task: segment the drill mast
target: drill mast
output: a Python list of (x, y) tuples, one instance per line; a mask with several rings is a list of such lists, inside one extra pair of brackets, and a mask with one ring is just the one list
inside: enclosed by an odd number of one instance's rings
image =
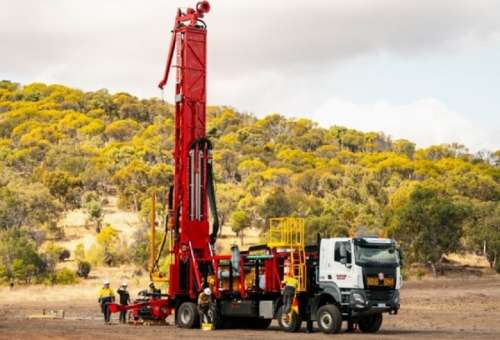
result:
[[(169, 295), (173, 297), (181, 295), (195, 296), (201, 289), (203, 276), (198, 267), (198, 260), (212, 255), (212, 247), (218, 232), (218, 223), (213, 184), (211, 143), (206, 137), (206, 63), (207, 55), (206, 40), (207, 34), (206, 25), (201, 19), (211, 8), (207, 1), (198, 2), (195, 9), (189, 8), (184, 12), (178, 9), (172, 35), (164, 77), (158, 86), (163, 89), (168, 79), (174, 55), (176, 60), (175, 97), (175, 145), (173, 156), (175, 166), (173, 184), (169, 200), (169, 217), (168, 226), (173, 239), (171, 252), (174, 260), (170, 266)], [(208, 219), (209, 203), (213, 221), (211, 234)]]

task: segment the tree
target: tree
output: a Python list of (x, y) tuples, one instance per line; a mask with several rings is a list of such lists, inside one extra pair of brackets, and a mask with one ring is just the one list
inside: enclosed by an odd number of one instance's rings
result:
[(149, 195), (145, 195), (150, 184), (150, 169), (147, 164), (139, 160), (134, 160), (116, 172), (113, 178), (114, 183), (118, 185), (120, 198), (120, 203), (124, 206), (133, 206), (135, 211), (140, 211), (140, 202), (144, 199), (149, 197)]
[(397, 153), (406, 155), (409, 159), (413, 159), (413, 158), (415, 151), (415, 143), (413, 143), (407, 140), (403, 139), (399, 139), (394, 141), (393, 146), (394, 151)]
[(33, 277), (40, 277), (45, 271), (46, 265), (38, 253), (35, 243), (27, 237), (26, 231), (18, 229), (4, 231), (0, 231), (0, 268), (2, 268), (0, 275), (0, 279), (11, 281), (18, 281), (26, 283), (30, 283)]
[(306, 219), (306, 231), (307, 229), (306, 238), (308, 244), (316, 244), (318, 233), (321, 238), (332, 237), (349, 237), (349, 226), (344, 224), (340, 224), (338, 218), (333, 215), (329, 214), (318, 216), (313, 216)]
[(104, 219), (104, 212), (101, 201), (99, 200), (91, 200), (85, 204), (85, 208), (87, 212), (88, 216), (88, 220), (95, 224), (94, 225), (97, 233), (100, 233), (103, 219)]
[(235, 210), (231, 215), (231, 228), (233, 232), (235, 232), (238, 237), (240, 237), (241, 245), (245, 244), (244, 243), (244, 229), (248, 228), (250, 226), (251, 220), (250, 218), (245, 211), (239, 210)]
[(139, 131), (140, 125), (135, 121), (131, 119), (125, 119), (123, 120), (117, 120), (108, 125), (105, 129), (105, 135), (109, 137), (118, 141), (124, 141), (129, 139)]
[(43, 178), (44, 183), (49, 189), (50, 193), (59, 199), (63, 203), (66, 208), (75, 208), (79, 207), (79, 200), (82, 187), (82, 181), (77, 177), (71, 176), (68, 172), (63, 171), (46, 172)]
[(60, 205), (49, 192), (47, 188), (38, 182), (28, 186), (22, 183), (12, 181), (7, 187), (0, 187), (0, 229), (19, 228), (23, 226), (40, 227), (56, 223), (62, 211), (62, 207)]
[(277, 189), (267, 196), (262, 205), (259, 209), (259, 214), (266, 220), (270, 218), (279, 217), (286, 217), (291, 215), (294, 209), (293, 203), (291, 202), (283, 189)]
[(473, 201), (470, 215), (464, 228), (466, 242), (470, 250), (483, 254), (489, 262), (491, 268), (497, 268), (498, 262), (499, 264), (498, 258), (500, 254), (500, 202), (483, 202)]
[(460, 238), (462, 235), (462, 224), (467, 215), (465, 209), (461, 206), (453, 202), (451, 198), (435, 189), (424, 187), (418, 185), (410, 195), (408, 201), (402, 207), (395, 211), (391, 221), (392, 236), (401, 242), (406, 250), (406, 252), (411, 260), (430, 264), (435, 275), (436, 273), (436, 264), (438, 264), (444, 254), (456, 251), (460, 248)]

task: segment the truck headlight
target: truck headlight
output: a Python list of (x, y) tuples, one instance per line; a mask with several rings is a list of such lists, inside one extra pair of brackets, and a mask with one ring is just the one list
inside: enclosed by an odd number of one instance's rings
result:
[(362, 294), (358, 293), (353, 293), (352, 296), (352, 300), (355, 304), (359, 305), (358, 304), (364, 305), (365, 303), (365, 298)]

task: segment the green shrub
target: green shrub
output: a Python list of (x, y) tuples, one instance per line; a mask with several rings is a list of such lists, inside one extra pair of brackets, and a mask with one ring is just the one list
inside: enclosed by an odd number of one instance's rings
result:
[(64, 262), (62, 261), (66, 261), (65, 260), (70, 258), (70, 251), (67, 249), (63, 249), (60, 254), (59, 257), (59, 261)]
[(99, 265), (115, 266), (129, 261), (129, 251), (126, 243), (122, 241), (119, 237), (118, 231), (110, 226), (108, 225), (103, 227), (100, 233), (96, 235), (96, 242), (91, 246), (86, 255), (86, 259), (94, 266)]
[(67, 268), (62, 268), (64, 269), (57, 270), (54, 275), (53, 284), (58, 284), (65, 285), (72, 284), (76, 283), (76, 273), (73, 271)]
[(78, 261), (83, 261), (85, 258), (85, 251), (84, 246), (82, 243), (78, 243), (74, 251), (74, 259)]
[(54, 272), (57, 264), (58, 263), (65, 259), (65, 258), (69, 253), (69, 251), (60, 246), (57, 245), (53, 243), (49, 243), (45, 248), (43, 255), (47, 268), (48, 273)]
[(425, 271), (419, 268), (420, 269), (417, 269), (416, 273), (416, 277), (419, 281), (420, 280), (426, 275)]
[(88, 276), (91, 270), (91, 265), (89, 262), (85, 261), (80, 261), (78, 264), (78, 268), (76, 273), (78, 277), (88, 278)]

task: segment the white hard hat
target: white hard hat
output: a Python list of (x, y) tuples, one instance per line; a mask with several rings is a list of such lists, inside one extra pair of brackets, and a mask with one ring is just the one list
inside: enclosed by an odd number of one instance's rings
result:
[(103, 282), (104, 286), (105, 285), (111, 284), (110, 283), (109, 279), (105, 279)]
[(211, 292), (210, 287), (209, 289), (208, 287), (204, 289), (204, 293), (207, 295), (211, 295)]
[(123, 281), (121, 285), (123, 287), (129, 286), (128, 285), (126, 281), (125, 281)]

